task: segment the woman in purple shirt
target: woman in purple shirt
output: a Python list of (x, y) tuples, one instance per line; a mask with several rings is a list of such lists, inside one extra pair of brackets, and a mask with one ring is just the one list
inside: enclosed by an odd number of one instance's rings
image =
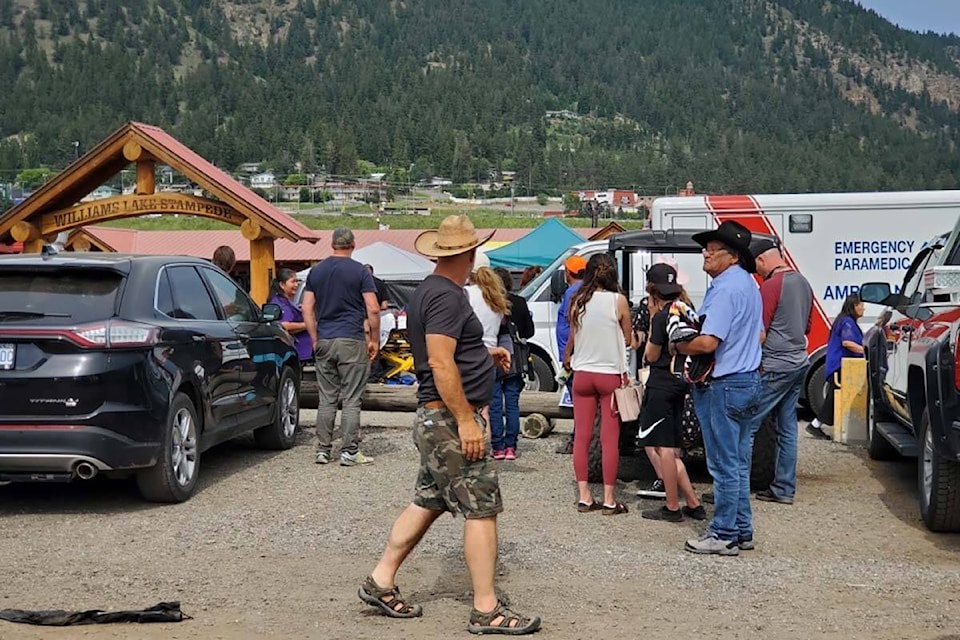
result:
[(839, 389), (841, 382), (840, 377), (842, 358), (864, 358), (863, 335), (857, 321), (864, 315), (865, 306), (857, 294), (850, 294), (845, 300), (840, 313), (835, 320), (828, 340), (825, 371), (826, 381), (825, 401), (820, 415), (806, 427), (807, 432), (815, 437), (823, 439), (832, 439), (822, 430), (821, 425), (834, 425), (835, 392)]
[(273, 285), (273, 295), (267, 302), (278, 305), (282, 308), (281, 326), (294, 337), (295, 347), (301, 362), (313, 360), (310, 337), (307, 332), (300, 306), (293, 302), (300, 283), (297, 273), (288, 268), (280, 268)]

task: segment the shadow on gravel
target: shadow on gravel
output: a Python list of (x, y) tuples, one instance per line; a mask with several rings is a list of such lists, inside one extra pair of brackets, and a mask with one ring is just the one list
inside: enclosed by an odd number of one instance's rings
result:
[(891, 513), (901, 521), (923, 533), (927, 539), (941, 549), (952, 551), (960, 551), (960, 535), (955, 534), (930, 532), (922, 521), (919, 508), (918, 460), (914, 458), (901, 458), (890, 461), (880, 461), (870, 460), (865, 451), (860, 450), (857, 454), (862, 456), (871, 474), (884, 487), (878, 497)]
[[(0, 514), (48, 514), (132, 512), (164, 507), (169, 505), (144, 501), (140, 496), (133, 477), (114, 479), (98, 476), (88, 481), (75, 481), (68, 483), (14, 483), (0, 487)], [(218, 445), (201, 455), (199, 483), (195, 495), (199, 495), (208, 487), (220, 483), (236, 473), (258, 465), (285, 452), (281, 451), (265, 451), (256, 446), (251, 435), (245, 435)]]

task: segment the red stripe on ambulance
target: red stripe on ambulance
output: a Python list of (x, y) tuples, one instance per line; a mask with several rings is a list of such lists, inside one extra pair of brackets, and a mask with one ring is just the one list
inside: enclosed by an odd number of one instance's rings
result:
[[(764, 233), (780, 237), (755, 199), (748, 195), (727, 195), (711, 196), (705, 196), (707, 206), (713, 215), (717, 224), (730, 220), (738, 222), (754, 233)], [(814, 310), (811, 330), (808, 336), (808, 353), (811, 353), (827, 344), (831, 325), (819, 299), (813, 294)], [(782, 248), (785, 260), (791, 268), (801, 272), (785, 244)]]

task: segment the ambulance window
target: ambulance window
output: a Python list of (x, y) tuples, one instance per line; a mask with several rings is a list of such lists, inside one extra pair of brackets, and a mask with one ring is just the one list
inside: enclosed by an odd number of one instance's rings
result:
[(813, 218), (812, 214), (789, 214), (789, 231), (792, 233), (812, 233), (813, 229)]

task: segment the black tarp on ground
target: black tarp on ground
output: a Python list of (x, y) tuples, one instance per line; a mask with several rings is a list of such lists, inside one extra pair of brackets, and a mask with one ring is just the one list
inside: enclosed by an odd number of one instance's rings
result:
[(125, 622), (132, 623), (178, 622), (192, 618), (180, 611), (180, 602), (162, 602), (147, 609), (110, 612), (99, 610), (77, 611), (50, 610), (34, 611), (11, 609), (0, 610), (0, 619), (16, 623), (51, 626), (63, 626)]

